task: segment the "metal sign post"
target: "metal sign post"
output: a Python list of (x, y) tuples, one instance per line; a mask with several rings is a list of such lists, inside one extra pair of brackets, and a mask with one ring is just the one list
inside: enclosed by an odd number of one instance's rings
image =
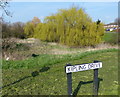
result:
[(98, 79), (98, 69), (101, 68), (102, 68), (102, 62), (98, 61), (94, 61), (93, 63), (81, 64), (74, 65), (68, 64), (67, 63), (65, 67), (65, 71), (67, 74), (67, 79), (68, 93), (69, 96), (72, 95), (72, 72), (76, 72), (89, 70), (93, 69), (94, 70), (93, 85), (93, 91), (94, 95), (98, 95), (98, 82), (99, 84)]
[[(98, 95), (98, 69), (94, 69), (94, 73), (93, 82), (93, 93), (94, 95)], [(94, 63), (98, 63), (98, 61), (94, 61)]]
[[(69, 96), (72, 95), (72, 73), (67, 73), (67, 82), (68, 90), (68, 94)], [(66, 64), (66, 66), (73, 66), (70, 64)]]

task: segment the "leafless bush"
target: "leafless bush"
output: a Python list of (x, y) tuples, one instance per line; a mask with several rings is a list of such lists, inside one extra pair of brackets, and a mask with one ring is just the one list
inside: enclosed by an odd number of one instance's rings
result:
[[(18, 54), (17, 56), (16, 52), (29, 50), (30, 46), (29, 48), (29, 45), (15, 42), (18, 40), (15, 38), (10, 38), (12, 39), (8, 38), (5, 38), (7, 39), (3, 39), (2, 42), (2, 57), (6, 59), (11, 59), (15, 59), (15, 55), (17, 58)], [(14, 58), (13, 57), (14, 55)]]

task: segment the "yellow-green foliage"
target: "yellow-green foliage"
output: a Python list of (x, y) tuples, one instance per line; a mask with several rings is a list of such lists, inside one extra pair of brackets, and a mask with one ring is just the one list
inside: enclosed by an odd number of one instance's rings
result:
[(26, 23), (26, 24), (24, 28), (24, 32), (27, 36), (28, 38), (33, 37), (34, 32), (33, 34), (34, 30), (35, 27), (34, 24), (30, 22)]
[(101, 42), (101, 37), (104, 33), (104, 31), (103, 24), (101, 23), (97, 24), (96, 22), (93, 22), (91, 18), (86, 14), (82, 8), (73, 7), (69, 9), (60, 9), (57, 13), (50, 16), (48, 16), (45, 18), (43, 23), (39, 23), (36, 27), (34, 33), (34, 37), (37, 38), (38, 38), (44, 41), (56, 42), (67, 45), (72, 46), (88, 46), (95, 45)]
[[(38, 32), (41, 28), (40, 22), (41, 24), (41, 22), (39, 18), (35, 17), (32, 19), (32, 21), (26, 23), (26, 24), (24, 28), (24, 32), (27, 36), (28, 38), (35, 37), (37, 33), (37, 30)], [(36, 29), (35, 30), (35, 28), (36, 28)]]

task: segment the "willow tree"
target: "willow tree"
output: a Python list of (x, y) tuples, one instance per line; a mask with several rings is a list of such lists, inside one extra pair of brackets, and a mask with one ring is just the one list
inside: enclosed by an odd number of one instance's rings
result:
[(103, 24), (101, 23), (93, 22), (91, 18), (89, 16), (82, 8), (73, 7), (69, 9), (62, 9), (58, 10), (58, 13), (46, 17), (43, 24), (37, 26), (41, 26), (42, 27), (37, 27), (36, 29), (40, 30), (36, 32), (40, 35), (36, 38), (40, 38), (41, 40), (48, 41), (57, 42), (63, 44), (65, 44), (71, 46), (86, 46), (95, 45), (101, 42), (101, 37), (104, 33), (104, 31)]
[(24, 28), (24, 33), (26, 34), (27, 38), (29, 38), (33, 37), (34, 33), (34, 27), (35, 27), (33, 23), (29, 22), (27, 22)]
[(26, 23), (24, 28), (24, 32), (27, 36), (29, 38), (34, 37), (35, 33), (35, 31), (34, 31), (38, 24), (41, 23), (40, 19), (36, 17), (35, 17), (32, 19), (33, 20)]

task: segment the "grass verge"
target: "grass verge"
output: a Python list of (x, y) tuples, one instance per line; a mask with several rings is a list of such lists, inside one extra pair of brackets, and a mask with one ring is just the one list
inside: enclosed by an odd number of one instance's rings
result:
[[(3, 64), (3, 86), (2, 91), (3, 95), (67, 95), (67, 83), (66, 74), (64, 71), (64, 67), (66, 63), (71, 63), (72, 65), (77, 64), (86, 63), (90, 63), (94, 61), (94, 60), (98, 60), (103, 62), (103, 66), (99, 71), (99, 77), (100, 81), (99, 86), (99, 95), (118, 95), (118, 50), (116, 49), (109, 49), (107, 50), (103, 50), (87, 52), (73, 55), (58, 55), (60, 56), (54, 55), (43, 55), (33, 58), (27, 60), (19, 61), (4, 61)], [(84, 71), (75, 73), (74, 72), (72, 76), (73, 84), (73, 93), (75, 93), (78, 95), (92, 95), (93, 85), (93, 70), (87, 70), (89, 71)]]

